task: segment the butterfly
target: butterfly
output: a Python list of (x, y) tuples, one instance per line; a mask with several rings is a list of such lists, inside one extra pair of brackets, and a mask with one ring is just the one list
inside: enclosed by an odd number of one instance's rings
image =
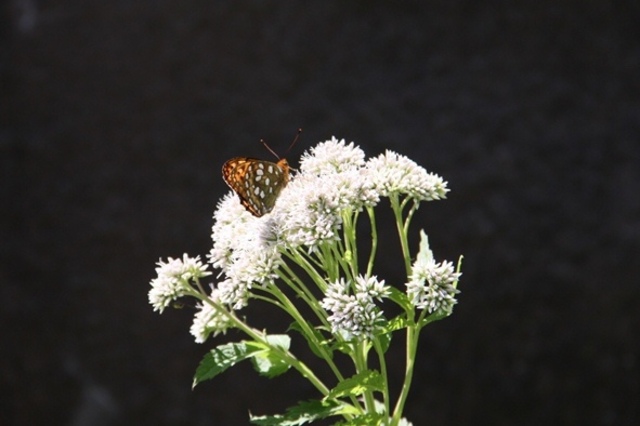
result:
[[(222, 175), (225, 182), (239, 197), (241, 203), (253, 216), (260, 217), (271, 212), (280, 193), (289, 181), (290, 168), (286, 159), (282, 158), (275, 162), (246, 157), (235, 157), (225, 162), (222, 168)], [(295, 144), (301, 131), (300, 128), (289, 149)], [(262, 139), (261, 141), (268, 150), (278, 157)]]
[(223, 178), (229, 187), (239, 196), (241, 204), (254, 216), (259, 217), (272, 211), (278, 196), (289, 180), (289, 166), (287, 160), (283, 158), (276, 163), (268, 161), (245, 157), (236, 157), (226, 161), (222, 168)]

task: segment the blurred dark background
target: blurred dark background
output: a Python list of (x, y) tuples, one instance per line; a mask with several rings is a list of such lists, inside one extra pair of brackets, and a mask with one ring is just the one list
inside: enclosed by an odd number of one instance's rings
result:
[[(200, 358), (215, 342), (197, 345), (188, 333), (193, 311), (187, 308), (156, 315), (146, 299), (158, 257), (208, 253), (212, 210), (226, 190), (220, 175), (221, 163), (235, 155), (271, 158), (258, 141), (264, 137), (277, 152), (284, 152), (298, 127), (304, 127), (302, 139), (288, 156), (292, 165), (305, 149), (334, 135), (357, 143), (371, 156), (392, 148), (449, 180), (450, 200), (423, 205), (416, 218), (414, 232), (425, 227), (439, 260), (465, 255), (460, 301), (453, 316), (424, 330), (414, 389), (405, 412), (415, 425), (491, 424), (496, 425), (634, 425), (640, 423), (640, 85), (640, 5), (631, 1), (541, 1), (521, 2), (460, 0), (305, 2), (281, 1), (5, 0), (0, 11), (0, 141), (2, 172), (2, 245), (0, 314), (2, 318), (0, 425), (247, 425), (248, 409), (257, 414), (276, 413), (298, 400), (316, 397), (310, 386), (292, 372), (273, 381), (258, 377), (247, 363), (190, 391), (191, 378)], [(381, 261), (379, 275), (398, 285), (403, 283), (397, 264)], [(391, 370), (401, 373), (401, 344)], [(381, 259), (397, 255), (393, 239)]]

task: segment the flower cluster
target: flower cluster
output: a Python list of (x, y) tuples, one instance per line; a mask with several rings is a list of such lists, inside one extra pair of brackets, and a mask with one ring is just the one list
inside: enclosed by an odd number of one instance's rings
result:
[(449, 190), (446, 183), (437, 175), (428, 172), (413, 161), (392, 151), (387, 150), (384, 154), (371, 159), (366, 165), (371, 172), (371, 177), (378, 191), (380, 196), (389, 196), (394, 193), (404, 194), (419, 201), (428, 201), (446, 198), (446, 194)]
[(300, 172), (281, 193), (272, 215), (272, 221), (280, 232), (278, 237), (288, 248), (306, 247), (313, 252), (320, 244), (338, 240), (343, 218), (343, 214), (377, 204), (379, 200), (379, 196), (368, 176), (363, 151), (352, 143), (346, 144), (344, 140), (333, 139), (319, 144), (303, 155), (300, 164)]
[(191, 281), (212, 274), (207, 270), (208, 266), (200, 261), (199, 256), (192, 258), (185, 254), (182, 259), (174, 259), (169, 257), (165, 263), (160, 259), (156, 269), (157, 277), (151, 281), (151, 289), (148, 295), (149, 301), (155, 311), (163, 312), (166, 307), (179, 298), (183, 296)]
[(355, 282), (347, 281), (342, 278), (329, 284), (326, 291), (325, 296), (321, 303), (322, 307), (332, 314), (328, 317), (333, 333), (340, 335), (346, 340), (362, 337), (372, 338), (384, 319), (382, 310), (375, 303), (375, 299), (380, 300), (389, 296), (390, 291), (388, 286), (385, 286), (384, 280), (378, 281), (376, 277), (367, 277), (357, 276)]
[(226, 278), (218, 284), (220, 300), (225, 304), (237, 310), (247, 305), (249, 297), (249, 292), (253, 285), (269, 285), (277, 276), (276, 271), (281, 262), (281, 256), (276, 247), (269, 238), (265, 238), (265, 221), (257, 219), (244, 209), (232, 192), (223, 198), (214, 214), (214, 224), (212, 230), (213, 246), (209, 254), (209, 262), (215, 267), (221, 269)]
[[(318, 390), (322, 399), (300, 403), (283, 415), (252, 416), (252, 422), (258, 424), (300, 424), (339, 415), (350, 424), (386, 424), (410, 426), (401, 416), (413, 376), (412, 364), (417, 360), (418, 337), (423, 327), (450, 314), (456, 302), (460, 263), (457, 268), (450, 261), (436, 262), (423, 230), (418, 255), (413, 255), (409, 242), (410, 223), (421, 202), (444, 199), (449, 190), (445, 181), (406, 157), (390, 151), (369, 159), (357, 145), (333, 138), (315, 146), (303, 154), (298, 170), (291, 176), (280, 165), (257, 160), (230, 161), (223, 168), (223, 176), (234, 190), (221, 199), (214, 213), (211, 234), (213, 244), (208, 254), (208, 263), (219, 272), (207, 290), (200, 280), (212, 274), (199, 257), (159, 260), (149, 294), (149, 303), (161, 313), (178, 299), (187, 296), (198, 300), (190, 332), (198, 344), (234, 328), (250, 339), (219, 345), (205, 356), (194, 378), (194, 384), (212, 378), (240, 361), (251, 358), (257, 371), (268, 377), (274, 377), (293, 367)], [(283, 310), (295, 322), (292, 326), (318, 357), (326, 361), (333, 376), (327, 382), (291, 351), (291, 338), (249, 325), (245, 316), (237, 313), (253, 300), (263, 301)], [(397, 230), (405, 274), (405, 293), (374, 275), (379, 244), (376, 206), (387, 197), (396, 224), (386, 228)], [(398, 398), (390, 396), (385, 356), (391, 334), (405, 328), (406, 371)], [(348, 377), (334, 361), (337, 350), (345, 354), (354, 362), (355, 374)], [(385, 318), (382, 303), (400, 308), (395, 318)], [(369, 350), (377, 353), (376, 366), (369, 365)], [(327, 385), (337, 378), (341, 383), (332, 389)], [(360, 229), (369, 230), (363, 237)]]
[[(265, 289), (272, 285), (281, 273), (283, 254), (301, 249), (308, 253), (316, 253), (328, 244), (336, 244), (341, 240), (343, 223), (355, 213), (377, 205), (382, 197), (401, 196), (419, 201), (438, 200), (446, 197), (447, 183), (440, 177), (427, 171), (406, 157), (390, 151), (367, 160), (363, 151), (357, 146), (334, 137), (304, 152), (300, 162), (299, 170), (281, 192), (272, 213), (256, 218), (241, 205), (233, 192), (229, 192), (217, 205), (212, 232), (213, 245), (208, 255), (208, 262), (215, 268), (220, 270), (218, 281), (209, 297), (225, 309), (238, 310), (247, 306), (256, 286)], [(329, 320), (334, 331), (353, 336), (370, 336), (382, 318), (382, 311), (372, 302), (377, 298), (384, 297), (386, 287), (375, 279), (358, 277), (354, 282), (338, 280), (329, 285), (322, 304), (331, 314)], [(171, 302), (184, 295), (184, 286), (191, 279), (210, 275), (198, 258), (192, 259), (185, 256), (183, 260), (169, 259), (167, 263), (159, 262), (158, 275), (151, 283), (149, 299), (155, 310), (162, 312)], [(448, 262), (430, 270), (432, 275), (418, 273), (420, 265), (413, 269), (417, 272), (406, 289), (417, 307), (433, 310), (444, 309), (445, 305), (454, 303), (453, 294), (449, 281), (438, 281), (437, 276), (448, 273)], [(198, 341), (204, 341), (208, 333), (223, 332), (228, 325), (225, 318), (216, 317), (210, 304), (203, 303), (195, 319), (191, 330)]]
[[(196, 314), (189, 332), (195, 337), (196, 343), (203, 343), (212, 333), (214, 337), (221, 333), (225, 333), (227, 329), (231, 328), (232, 324), (229, 318), (223, 313), (217, 309), (213, 303), (204, 303), (199, 305), (200, 309)], [(214, 289), (209, 297), (211, 302), (217, 303), (221, 303), (219, 293)]]
[(455, 296), (459, 291), (454, 285), (462, 274), (455, 271), (453, 263), (446, 261), (437, 264), (430, 255), (429, 258), (424, 259), (418, 258), (413, 266), (410, 280), (406, 285), (407, 289), (407, 293), (413, 305), (419, 309), (426, 309), (430, 313), (437, 313), (450, 314), (453, 308), (453, 305), (457, 303)]
[(315, 175), (319, 176), (345, 172), (360, 169), (365, 165), (365, 153), (358, 147), (354, 146), (353, 142), (346, 144), (345, 140), (339, 140), (333, 136), (331, 139), (320, 143), (302, 155), (300, 163), (300, 170), (302, 174)]

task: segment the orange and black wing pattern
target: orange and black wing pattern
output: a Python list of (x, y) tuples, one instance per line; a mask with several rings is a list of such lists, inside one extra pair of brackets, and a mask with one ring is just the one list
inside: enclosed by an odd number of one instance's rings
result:
[(230, 188), (239, 196), (241, 204), (254, 216), (260, 217), (272, 210), (278, 196), (289, 180), (289, 167), (286, 159), (280, 159), (277, 163), (245, 157), (236, 157), (227, 161), (222, 168), (223, 178)]

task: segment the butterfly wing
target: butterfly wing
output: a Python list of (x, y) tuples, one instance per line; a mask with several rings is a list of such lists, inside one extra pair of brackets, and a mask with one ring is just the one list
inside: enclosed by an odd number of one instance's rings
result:
[(262, 177), (256, 177), (257, 184), (261, 189), (259, 194), (263, 202), (264, 213), (268, 213), (272, 210), (279, 195), (282, 190), (287, 184), (289, 180), (289, 167), (286, 159), (280, 159), (277, 163), (267, 162), (263, 162), (264, 169)]
[(239, 195), (241, 204), (254, 216), (259, 217), (271, 211), (279, 194), (289, 181), (289, 168), (286, 159), (281, 159), (277, 163), (244, 157), (237, 157), (229, 160), (224, 164), (222, 170), (223, 178), (230, 188)]
[(249, 202), (250, 184), (251, 184), (248, 178), (250, 171), (250, 167), (251, 163), (260, 160), (244, 157), (237, 157), (229, 160), (223, 165), (222, 170), (223, 179), (232, 190), (239, 196), (241, 204), (251, 213), (255, 216), (261, 216), (262, 214)]

